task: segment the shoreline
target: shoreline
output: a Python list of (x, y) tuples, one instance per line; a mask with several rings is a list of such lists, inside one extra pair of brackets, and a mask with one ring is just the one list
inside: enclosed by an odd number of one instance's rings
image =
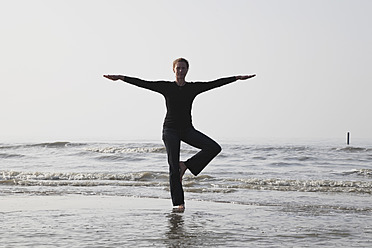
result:
[[(80, 195), (76, 194), (74, 195), (8, 195), (0, 196), (0, 213), (19, 211), (32, 211), (55, 210), (88, 209), (101, 209), (124, 210), (157, 210), (172, 211), (173, 207), (171, 203), (171, 199), (149, 198), (141, 197), (119, 196)], [(212, 208), (213, 209), (249, 208), (250, 206), (231, 203), (225, 203), (191, 200), (187, 200), (185, 205), (186, 207), (185, 213), (188, 209), (193, 210), (203, 210), (207, 211)]]

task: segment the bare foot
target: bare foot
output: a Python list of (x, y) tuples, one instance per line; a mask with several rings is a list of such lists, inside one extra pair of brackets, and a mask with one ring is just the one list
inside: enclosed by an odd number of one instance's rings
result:
[(187, 168), (184, 162), (180, 162), (179, 164), (180, 170), (180, 181), (182, 182), (183, 175), (184, 175), (187, 169)]
[(183, 203), (182, 205), (176, 206), (173, 207), (173, 211), (176, 212), (184, 212), (185, 210), (185, 206)]

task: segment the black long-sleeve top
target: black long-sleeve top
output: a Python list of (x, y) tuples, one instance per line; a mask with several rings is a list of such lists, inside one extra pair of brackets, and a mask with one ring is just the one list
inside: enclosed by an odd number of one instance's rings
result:
[(231, 77), (223, 78), (208, 82), (188, 82), (182, 86), (178, 86), (176, 82), (164, 81), (147, 81), (132, 77), (125, 76), (124, 81), (130, 84), (157, 92), (161, 94), (165, 97), (167, 111), (163, 126), (171, 128), (182, 129), (187, 128), (192, 126), (192, 119), (191, 114), (192, 104), (196, 96), (201, 93), (236, 81), (236, 77)]

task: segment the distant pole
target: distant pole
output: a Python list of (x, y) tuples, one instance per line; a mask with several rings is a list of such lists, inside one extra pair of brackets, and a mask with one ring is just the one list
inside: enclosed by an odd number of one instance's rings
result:
[(347, 145), (351, 144), (350, 143), (350, 132), (347, 132)]

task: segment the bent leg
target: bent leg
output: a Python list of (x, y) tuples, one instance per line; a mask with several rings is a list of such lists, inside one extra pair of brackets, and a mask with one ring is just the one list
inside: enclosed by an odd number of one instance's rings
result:
[(172, 199), (173, 206), (178, 206), (184, 204), (184, 194), (181, 181), (180, 180), (180, 169), (179, 165), (180, 153), (180, 139), (178, 134), (176, 130), (168, 129), (163, 129), (163, 141), (166, 147), (167, 153), (168, 158), (169, 170), (170, 190)]
[(204, 134), (198, 131), (191, 127), (182, 137), (182, 141), (188, 144), (201, 150), (196, 154), (185, 162), (185, 164), (190, 171), (196, 176), (209, 164), (209, 162), (221, 152), (221, 148), (219, 144)]

